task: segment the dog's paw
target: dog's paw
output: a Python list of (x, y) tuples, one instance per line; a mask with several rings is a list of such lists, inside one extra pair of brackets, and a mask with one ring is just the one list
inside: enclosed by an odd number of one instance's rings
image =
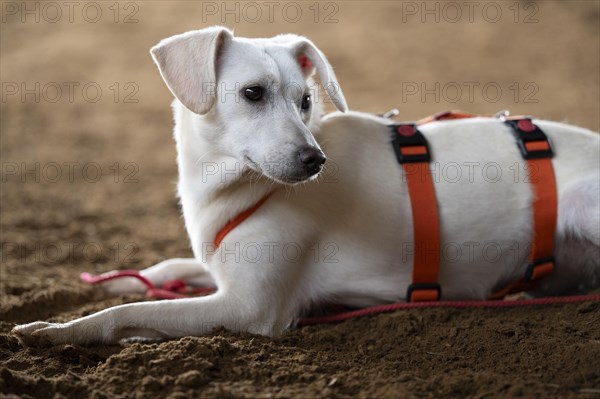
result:
[(24, 346), (39, 347), (44, 347), (62, 344), (76, 344), (85, 345), (95, 343), (100, 343), (106, 341), (106, 335), (102, 326), (91, 321), (83, 322), (79, 319), (66, 323), (58, 323), (36, 322), (28, 324), (16, 326), (11, 332)]
[(45, 347), (54, 345), (62, 342), (57, 339), (60, 335), (59, 331), (64, 328), (64, 324), (56, 323), (51, 323), (38, 321), (31, 323), (17, 326), (12, 329), (11, 334), (17, 338), (22, 345), (32, 347)]

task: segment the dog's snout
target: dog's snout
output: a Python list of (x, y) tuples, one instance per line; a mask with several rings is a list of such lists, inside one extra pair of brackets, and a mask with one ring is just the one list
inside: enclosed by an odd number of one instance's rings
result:
[(326, 160), (324, 153), (320, 150), (314, 147), (308, 147), (299, 151), (299, 156), (300, 160), (305, 166), (311, 175), (318, 173), (321, 169)]
[(316, 148), (312, 147), (307, 148), (303, 149), (299, 152), (299, 156), (302, 163), (309, 167), (319, 167), (325, 163), (326, 158), (322, 151)]

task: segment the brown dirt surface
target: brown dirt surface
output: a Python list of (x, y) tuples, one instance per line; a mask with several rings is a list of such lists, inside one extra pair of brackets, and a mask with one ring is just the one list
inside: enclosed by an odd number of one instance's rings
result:
[[(366, 317), (339, 324), (296, 328), (277, 338), (233, 334), (219, 328), (207, 337), (191, 337), (152, 344), (101, 347), (57, 346), (50, 348), (23, 348), (9, 332), (13, 325), (37, 320), (66, 321), (113, 305), (145, 299), (141, 296), (109, 297), (78, 282), (80, 272), (98, 273), (117, 268), (142, 268), (168, 258), (191, 256), (175, 194), (176, 168), (169, 103), (171, 98), (147, 52), (159, 39), (181, 32), (224, 22), (242, 36), (271, 36), (285, 31), (309, 36), (331, 60), (352, 109), (381, 113), (394, 106), (401, 109), (401, 119), (412, 120), (446, 109), (461, 109), (477, 113), (493, 113), (501, 109), (572, 123), (598, 131), (600, 123), (600, 5), (599, 1), (477, 2), (471, 19), (465, 2), (456, 2), (463, 12), (460, 18), (443, 2), (358, 1), (317, 3), (300, 1), (301, 18), (280, 2), (270, 19), (267, 5), (258, 1), (263, 16), (255, 23), (256, 14), (241, 3), (226, 3), (241, 15), (223, 15), (222, 2), (96, 2), (102, 13), (76, 2), (71, 15), (65, 2), (2, 2), (0, 37), (2, 96), (0, 119), (2, 178), (1, 194), (2, 262), (0, 269), (0, 397), (185, 398), (193, 397), (296, 398), (527, 397), (600, 398), (600, 304), (592, 303), (509, 309), (416, 309)], [(40, 15), (23, 13), (26, 6)], [(439, 11), (427, 15), (423, 7)], [(57, 20), (56, 5), (63, 13)], [(468, 85), (476, 87), (469, 96)]]

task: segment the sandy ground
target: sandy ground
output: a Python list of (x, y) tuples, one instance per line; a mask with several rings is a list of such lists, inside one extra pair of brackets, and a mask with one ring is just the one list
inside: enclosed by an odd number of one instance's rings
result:
[(242, 36), (269, 36), (287, 31), (307, 35), (329, 56), (352, 108), (375, 113), (397, 106), (407, 121), (452, 107), (478, 113), (493, 113), (503, 108), (600, 130), (600, 14), (598, 1), (501, 2), (468, 4), (432, 2), (302, 2), (297, 5), (256, 3), (262, 14), (242, 3), (149, 1), (113, 3), (2, 2), (1, 40), (1, 144), (2, 174), (1, 209), (2, 247), (0, 325), (0, 396), (48, 398), (77, 397), (329, 397), (333, 398), (402, 397), (600, 397), (600, 307), (596, 303), (509, 310), (412, 310), (351, 321), (342, 324), (295, 329), (276, 339), (232, 334), (219, 329), (208, 337), (174, 340), (158, 344), (87, 348), (65, 345), (42, 350), (23, 348), (7, 333), (16, 324), (41, 319), (63, 321), (117, 304), (144, 299), (140, 296), (111, 298), (77, 282), (81, 271), (102, 272), (117, 268), (142, 268), (164, 259), (191, 255), (174, 192), (176, 177), (175, 152), (171, 134), (170, 95), (150, 59), (148, 49), (165, 36), (223, 22)]

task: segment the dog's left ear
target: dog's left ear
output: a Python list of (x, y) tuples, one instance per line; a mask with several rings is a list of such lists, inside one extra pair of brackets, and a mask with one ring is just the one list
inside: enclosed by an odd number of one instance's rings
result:
[(232, 32), (223, 27), (216, 26), (174, 36), (163, 40), (149, 51), (157, 65), (164, 80), (173, 95), (186, 107), (197, 114), (206, 114), (214, 105), (216, 98), (216, 68), (218, 52), (223, 43), (233, 37)]
[(309, 40), (303, 37), (294, 35), (280, 35), (275, 39), (290, 45), (293, 53), (305, 77), (309, 77), (316, 72), (320, 78), (321, 82), (333, 103), (339, 111), (346, 112), (348, 108), (346, 101), (333, 69), (331, 65), (323, 53)]

